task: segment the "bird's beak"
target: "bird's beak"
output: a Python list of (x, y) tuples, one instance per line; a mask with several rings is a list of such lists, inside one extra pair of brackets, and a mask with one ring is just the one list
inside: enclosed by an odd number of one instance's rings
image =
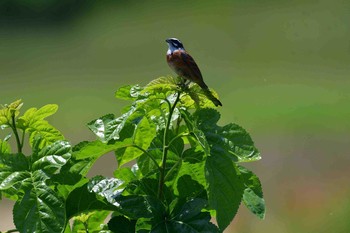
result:
[(168, 39), (165, 40), (168, 44), (170, 40)]

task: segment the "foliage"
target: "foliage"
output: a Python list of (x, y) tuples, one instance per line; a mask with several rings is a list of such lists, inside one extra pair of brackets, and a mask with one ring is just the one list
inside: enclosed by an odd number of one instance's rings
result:
[[(116, 93), (117, 98), (133, 102), (124, 108), (120, 117), (109, 113), (88, 123), (88, 128), (98, 137), (93, 141), (84, 141), (73, 147), (64, 139), (60, 132), (44, 119), (57, 111), (57, 105), (47, 105), (39, 109), (31, 108), (20, 116), (21, 100), (5, 106), (0, 110), (0, 125), (2, 129), (11, 128), (17, 144), (17, 153), (13, 153), (8, 142), (11, 135), (0, 141), (0, 194), (15, 201), (13, 216), (16, 227), (19, 232), (132, 232), (194, 232), (222, 232), (233, 219), (242, 201), (250, 211), (260, 218), (264, 218), (265, 206), (260, 181), (254, 173), (243, 167), (241, 163), (259, 160), (260, 155), (248, 133), (241, 127), (233, 123), (222, 126), (217, 124), (220, 117), (219, 113), (196, 84), (186, 86), (177, 84), (179, 80), (165, 77), (154, 80), (144, 87), (138, 85), (121, 87)], [(110, 151), (114, 151), (119, 165), (112, 178), (97, 176), (87, 180), (86, 175), (97, 159)], [(24, 155), (22, 151), (26, 134), (29, 138), (29, 144), (32, 151), (31, 155)], [(113, 213), (108, 224), (104, 224), (110, 213)], [(211, 221), (216, 218), (217, 226)], [(72, 218), (73, 224), (67, 224)]]

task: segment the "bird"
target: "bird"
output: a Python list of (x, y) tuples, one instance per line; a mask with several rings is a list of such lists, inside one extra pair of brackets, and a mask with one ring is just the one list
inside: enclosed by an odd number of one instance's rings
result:
[(222, 106), (222, 103), (215, 97), (213, 95), (204, 81), (200, 70), (198, 66), (195, 61), (189, 53), (187, 53), (182, 43), (179, 39), (175, 38), (169, 38), (165, 40), (168, 45), (167, 55), (166, 56), (167, 62), (171, 69), (178, 75), (188, 81), (193, 82), (199, 85), (202, 89), (207, 97), (212, 101), (215, 106)]

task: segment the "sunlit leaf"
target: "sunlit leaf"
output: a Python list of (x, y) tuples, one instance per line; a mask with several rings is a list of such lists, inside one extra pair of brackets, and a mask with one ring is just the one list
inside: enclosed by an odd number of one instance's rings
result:
[(122, 154), (120, 154), (121, 150), (118, 150), (116, 153), (118, 161), (120, 166), (140, 156), (145, 152), (142, 151), (147, 150), (156, 134), (155, 127), (145, 116), (139, 123), (135, 125), (135, 132), (133, 137), (133, 141), (132, 145), (136, 145), (135, 146), (131, 146), (124, 149)]
[(57, 112), (58, 108), (58, 106), (54, 104), (49, 104), (44, 106), (39, 109), (35, 108), (31, 108), (26, 111), (19, 119), (23, 121), (23, 126), (26, 127), (32, 127), (32, 125), (38, 122), (43, 120), (47, 117)]
[(6, 104), (0, 108), (0, 128), (3, 129), (10, 126), (11, 125), (13, 125), (13, 121), (12, 116), (16, 117), (19, 115), (19, 111), (23, 104), (21, 99), (20, 99), (8, 104)]
[(57, 171), (64, 165), (65, 165), (70, 158), (71, 156), (71, 147), (69, 143), (65, 141), (57, 141), (43, 148), (37, 155), (33, 153), (32, 169), (35, 170), (42, 170), (47, 174), (53, 174)]
[(88, 184), (87, 184), (75, 189), (71, 192), (67, 198), (66, 203), (66, 213), (67, 219), (69, 219), (74, 216), (76, 216), (82, 213), (97, 210), (104, 210), (117, 211), (118, 209), (117, 207), (103, 199), (104, 198), (98, 198), (97, 194), (88, 189)]
[(102, 233), (106, 225), (104, 224), (105, 220), (110, 213), (110, 211), (92, 211), (94, 212), (83, 213), (75, 217), (74, 216), (74, 221), (72, 225), (72, 232), (96, 232)]
[(101, 176), (97, 176), (93, 178), (92, 178), (88, 184), (88, 189), (89, 191), (97, 194), (102, 197), (110, 203), (115, 205), (118, 206), (119, 204), (115, 202), (115, 197), (121, 194), (121, 192), (125, 189), (123, 188), (119, 188), (125, 183), (121, 180), (114, 178), (105, 178)]
[[(130, 125), (132, 120), (133, 120), (139, 116), (141, 114), (136, 112), (136, 107), (131, 107), (128, 111), (121, 116), (117, 118), (115, 118), (113, 114), (109, 114), (88, 123), (88, 126), (92, 132), (94, 132), (99, 139), (103, 142), (108, 142), (112, 140), (116, 140), (120, 139), (121, 137), (126, 135), (120, 135), (124, 129), (125, 132), (127, 130)], [(129, 132), (130, 136), (131, 136), (133, 132)], [(121, 138), (124, 139), (125, 139), (125, 137)]]
[(35, 108), (31, 108), (26, 111), (23, 116), (18, 118), (18, 123), (17, 128), (24, 130), (29, 133), (30, 146), (33, 146), (34, 138), (38, 135), (42, 136), (41, 144), (40, 142), (39, 148), (42, 148), (58, 140), (63, 140), (64, 138), (62, 134), (54, 127), (45, 120), (44, 119), (49, 116), (53, 114), (58, 110), (58, 106), (54, 104), (48, 104), (39, 109)]
[(196, 122), (196, 125), (200, 131), (204, 132), (204, 134), (208, 142), (211, 146), (211, 150), (215, 150), (219, 153), (225, 154), (230, 157), (235, 161), (240, 162), (246, 162), (255, 161), (261, 159), (260, 154), (251, 138), (249, 134), (241, 127), (237, 125), (232, 123), (226, 125), (222, 127), (217, 125), (216, 123), (220, 117), (219, 113), (213, 109), (200, 109), (194, 114), (194, 118)]
[(144, 89), (138, 85), (128, 85), (120, 88), (116, 91), (115, 96), (117, 98), (127, 100), (133, 100), (137, 99), (138, 96), (139, 98), (140, 92)]

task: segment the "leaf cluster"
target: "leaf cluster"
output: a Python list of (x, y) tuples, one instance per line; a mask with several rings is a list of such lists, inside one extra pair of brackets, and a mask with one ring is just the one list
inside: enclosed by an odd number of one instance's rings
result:
[[(163, 77), (153, 81), (144, 87), (137, 85), (120, 87), (114, 96), (132, 103), (123, 109), (121, 115), (107, 114), (88, 123), (88, 127), (96, 136), (96, 140), (82, 142), (73, 147), (65, 141), (60, 133), (44, 119), (58, 110), (56, 105), (47, 105), (39, 109), (31, 108), (19, 117), (20, 101), (3, 107), (0, 111), (0, 125), (3, 129), (10, 127), (19, 140), (18, 153), (12, 153), (6, 138), (0, 142), (0, 191), (2, 195), (16, 201), (14, 209), (14, 222), (19, 232), (136, 232), (140, 233), (175, 232), (222, 232), (232, 221), (242, 201), (249, 210), (260, 218), (264, 218), (265, 206), (260, 181), (254, 173), (241, 165), (245, 162), (258, 161), (261, 157), (248, 133), (239, 125), (232, 123), (222, 126), (218, 125), (220, 115), (211, 102), (196, 84), (187, 86), (177, 84), (178, 79)], [(113, 151), (119, 164), (112, 178), (98, 176), (87, 180), (86, 175), (95, 162), (103, 155)], [(28, 135), (33, 154), (26, 156), (22, 153), (23, 141), (19, 134), (19, 130)], [(107, 225), (103, 223), (112, 211), (112, 215)], [(70, 219), (74, 219), (72, 225), (67, 224)], [(215, 217), (217, 226), (211, 221)]]

